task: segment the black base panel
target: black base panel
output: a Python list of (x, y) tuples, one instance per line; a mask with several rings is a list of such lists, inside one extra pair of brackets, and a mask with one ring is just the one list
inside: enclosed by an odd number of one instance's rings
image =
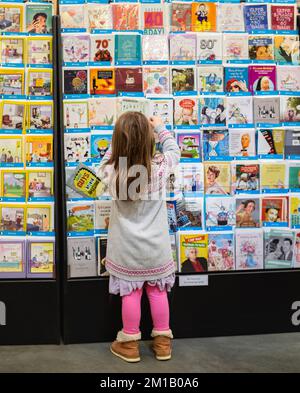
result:
[[(300, 332), (300, 315), (299, 324), (293, 325), (292, 316), (297, 310), (292, 309), (293, 303), (299, 301), (300, 309), (300, 271), (284, 271), (279, 272), (248, 272), (228, 274), (209, 274), (209, 285), (205, 287), (179, 287), (177, 278), (176, 284), (170, 295), (171, 327), (176, 338), (183, 338), (236, 335), (290, 332)], [(120, 296), (108, 295), (108, 279), (99, 280), (78, 280), (68, 282), (65, 289), (64, 326), (64, 340), (65, 344), (112, 341), (116, 336), (116, 332), (121, 328), (121, 305)], [(142, 305), (142, 315), (141, 328), (144, 339), (149, 339), (151, 330), (151, 322), (148, 303), (144, 295)]]
[[(60, 344), (60, 338), (59, 310), (57, 284), (55, 281), (45, 281), (22, 280), (18, 281), (1, 281), (0, 286), (0, 345), (24, 345), (47, 344)], [(5, 308), (6, 318), (5, 325), (3, 325), (4, 319), (3, 313)]]

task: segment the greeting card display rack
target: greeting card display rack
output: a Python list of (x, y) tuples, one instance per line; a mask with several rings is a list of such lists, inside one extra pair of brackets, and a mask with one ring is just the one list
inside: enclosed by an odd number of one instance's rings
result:
[[(176, 283), (169, 297), (170, 303), (171, 327), (176, 338), (274, 333), (291, 332), (299, 332), (300, 324), (294, 316), (300, 301), (299, 290), (300, 270), (281, 269), (277, 271), (271, 270), (216, 272), (197, 274), (204, 278), (208, 277), (208, 281), (196, 286), (185, 286), (181, 281), (185, 274), (177, 275)], [(63, 138), (64, 134), (62, 72), (63, 63), (62, 54), (62, 37), (59, 33), (58, 38), (58, 98), (59, 117), (60, 163), (60, 185), (61, 195), (59, 236), (63, 244), (61, 251), (61, 276), (62, 336), (65, 344), (109, 341), (114, 339), (117, 332), (121, 327), (121, 302), (118, 296), (108, 295), (108, 278), (104, 277), (69, 279), (68, 274), (66, 205), (64, 153)], [(147, 300), (143, 296), (142, 305), (142, 317), (141, 328), (144, 338), (150, 338), (151, 324), (149, 308)]]
[[(59, 237), (56, 237), (55, 246), (55, 278), (39, 278), (13, 279), (15, 278), (0, 279), (0, 299), (1, 309), (0, 332), (0, 345), (55, 344), (60, 344), (60, 322), (59, 291), (60, 271), (59, 273), (61, 243)], [(54, 199), (56, 203), (60, 199), (59, 182), (60, 173), (59, 166), (59, 158), (57, 154), (59, 145), (58, 132), (58, 95), (56, 83), (53, 83), (53, 98), (54, 102), (53, 117), (54, 189)], [(53, 17), (52, 22), (53, 39), (52, 52), (52, 58), (56, 60), (57, 46), (57, 17)], [(59, 212), (58, 205), (55, 203), (54, 220), (54, 230), (56, 233), (59, 226)], [(57, 63), (53, 60), (53, 80), (57, 81)]]

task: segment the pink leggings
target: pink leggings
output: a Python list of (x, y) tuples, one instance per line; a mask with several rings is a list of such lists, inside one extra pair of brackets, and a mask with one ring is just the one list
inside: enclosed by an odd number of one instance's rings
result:
[[(166, 289), (161, 292), (157, 286), (151, 286), (148, 284), (144, 285), (149, 300), (153, 324), (153, 329), (159, 331), (165, 331), (169, 330), (169, 307)], [(122, 296), (122, 309), (123, 331), (127, 334), (136, 334), (140, 332), (139, 325), (140, 327), (141, 311), (141, 299), (143, 291), (143, 288), (133, 291), (130, 295)]]

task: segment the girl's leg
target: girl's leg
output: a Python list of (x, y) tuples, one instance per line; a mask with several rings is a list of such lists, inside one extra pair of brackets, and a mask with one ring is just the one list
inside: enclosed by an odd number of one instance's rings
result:
[(135, 334), (140, 334), (141, 305), (141, 300), (143, 289), (137, 289), (130, 294), (122, 297), (122, 314), (123, 328), (123, 332), (130, 335)]
[(146, 287), (146, 292), (149, 300), (151, 312), (153, 323), (153, 330), (158, 332), (169, 331), (169, 305), (168, 300), (167, 293), (166, 289), (161, 292), (157, 286), (152, 286), (146, 283), (145, 289)]

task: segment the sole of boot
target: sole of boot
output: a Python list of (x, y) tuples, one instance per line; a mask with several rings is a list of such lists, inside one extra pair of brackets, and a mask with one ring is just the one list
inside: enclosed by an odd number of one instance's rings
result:
[(111, 347), (110, 349), (111, 353), (117, 357), (127, 362), (131, 363), (135, 363), (140, 361), (141, 360), (140, 357), (134, 358), (127, 358), (113, 351)]
[(164, 356), (159, 356), (157, 355), (155, 356), (157, 360), (162, 361), (170, 360), (171, 358), (171, 354)]

